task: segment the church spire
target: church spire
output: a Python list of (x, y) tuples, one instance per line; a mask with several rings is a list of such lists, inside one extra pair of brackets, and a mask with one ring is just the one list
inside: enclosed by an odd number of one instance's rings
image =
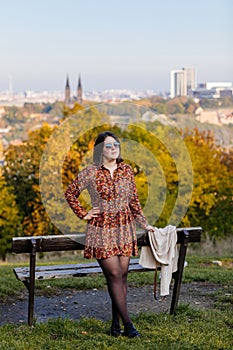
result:
[(67, 106), (70, 105), (71, 101), (71, 92), (69, 83), (69, 79), (68, 74), (66, 79), (65, 94), (65, 98), (64, 102)]
[(82, 89), (81, 78), (79, 74), (78, 84), (77, 91), (77, 101), (81, 106), (83, 102), (82, 93), (83, 95)]

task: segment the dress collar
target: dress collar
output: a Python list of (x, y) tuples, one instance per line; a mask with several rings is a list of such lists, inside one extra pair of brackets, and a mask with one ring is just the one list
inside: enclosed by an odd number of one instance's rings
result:
[[(122, 169), (124, 165), (124, 162), (122, 161), (119, 163), (117, 163), (117, 169)], [(103, 164), (97, 167), (99, 169), (107, 169)]]

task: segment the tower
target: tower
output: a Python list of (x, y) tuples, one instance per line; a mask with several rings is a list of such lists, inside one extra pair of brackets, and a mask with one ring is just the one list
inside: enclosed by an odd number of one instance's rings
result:
[(71, 101), (71, 92), (69, 82), (69, 78), (67, 74), (67, 76), (65, 90), (65, 99), (64, 101), (65, 105), (68, 105), (66, 106), (70, 105)]
[(82, 93), (82, 88), (80, 74), (79, 76), (78, 82), (77, 93), (77, 101), (81, 106), (83, 102)]

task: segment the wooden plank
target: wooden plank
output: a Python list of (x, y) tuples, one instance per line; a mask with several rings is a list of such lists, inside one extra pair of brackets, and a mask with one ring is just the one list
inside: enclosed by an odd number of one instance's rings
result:
[[(191, 243), (200, 242), (201, 240), (202, 228), (200, 227), (190, 227), (188, 228), (177, 228), (177, 244), (179, 244), (183, 243), (186, 238), (186, 236), (185, 232), (188, 232), (189, 236), (188, 238), (188, 242)], [(148, 246), (150, 245), (148, 235), (149, 234), (140, 232), (137, 235), (137, 241), (139, 246)]]
[[(32, 236), (36, 241), (36, 251), (39, 252), (62, 251), (75, 250), (83, 250), (85, 243), (85, 233), (80, 233), (78, 234), (66, 236), (65, 235), (43, 236)], [(31, 237), (14, 237), (12, 240), (12, 253), (18, 254), (23, 253), (31, 253), (31, 245), (30, 241)], [(200, 242), (202, 229), (201, 227), (196, 227), (192, 228), (177, 228), (177, 243), (182, 243), (184, 238), (184, 231), (186, 230), (189, 234), (189, 242)], [(149, 245), (147, 235), (145, 231), (138, 231), (137, 234), (138, 245), (141, 246), (145, 245)]]
[[(73, 277), (77, 277), (102, 273), (102, 271), (98, 263), (90, 263), (88, 264), (78, 264), (62, 265), (40, 266), (36, 267), (35, 272), (35, 280), (43, 279), (66, 278)], [(19, 280), (23, 281), (27, 281), (29, 279), (30, 271), (29, 267), (21, 267), (16, 269), (15, 267), (14, 272)], [(150, 270), (143, 267), (138, 263), (140, 259), (131, 259), (129, 267), (129, 272), (144, 271)]]
[[(43, 271), (35, 272), (35, 279), (38, 280), (49, 279), (66, 278), (82, 276), (94, 274), (103, 272), (102, 271), (100, 267), (92, 268), (73, 269), (63, 270), (55, 270)], [(22, 281), (24, 281), (28, 280), (29, 276), (28, 271), (22, 271), (20, 272), (15, 269), (15, 273), (17, 274), (17, 278)]]
[[(77, 235), (64, 236), (66, 235), (43, 236), (33, 236), (36, 241), (36, 251), (39, 252), (61, 251), (76, 250), (83, 250), (85, 242), (85, 234), (75, 234)], [(12, 240), (12, 253), (20, 254), (21, 253), (30, 253), (31, 246), (30, 241), (31, 237), (14, 237)]]
[[(36, 272), (35, 275), (35, 280), (46, 280), (64, 278), (72, 278), (79, 277), (90, 276), (98, 274), (102, 274), (102, 270), (99, 266), (99, 268), (90, 268), (71, 270), (72, 269), (66, 270), (59, 270), (54, 271), (50, 270), (51, 271)], [(133, 272), (137, 272), (150, 271), (150, 269), (147, 269), (138, 264), (139, 265), (134, 265), (130, 266), (128, 271), (131, 273)], [(16, 275), (19, 280), (23, 282), (28, 281), (30, 275), (26, 272), (19, 272), (15, 271)]]
[(36, 266), (36, 272), (40, 272), (52, 270), (64, 270), (73, 269), (80, 268), (78, 269), (89, 267), (99, 267), (99, 266), (98, 262), (89, 262), (91, 263), (75, 264), (54, 265)]
[[(39, 266), (37, 265), (35, 269), (36, 272), (51, 271), (59, 270), (78, 269), (89, 267), (99, 267), (99, 266), (98, 262), (91, 262), (87, 263), (75, 264), (49, 265)], [(29, 267), (20, 267), (13, 269), (18, 273), (24, 273), (28, 272), (29, 274)], [(139, 263), (139, 258), (134, 258), (130, 259), (130, 265), (135, 265)]]
[(148, 271), (156, 271), (153, 269), (149, 269), (144, 267), (139, 264), (135, 265), (130, 265), (128, 271), (131, 272), (140, 272), (145, 271), (143, 272)]

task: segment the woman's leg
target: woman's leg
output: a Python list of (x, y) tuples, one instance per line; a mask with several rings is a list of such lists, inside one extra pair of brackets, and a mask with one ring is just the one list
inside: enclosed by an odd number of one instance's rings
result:
[(115, 256), (110, 258), (98, 260), (101, 267), (106, 278), (108, 287), (109, 294), (112, 300), (113, 325), (119, 325), (119, 316), (121, 317), (124, 324), (129, 323), (127, 322), (132, 322), (128, 315), (127, 307), (126, 303), (127, 285), (127, 277), (129, 261), (129, 257)]
[[(122, 279), (123, 287), (124, 298), (126, 301), (127, 293), (127, 278), (128, 274), (129, 260), (131, 260), (127, 257), (122, 256), (118, 256), (119, 261), (121, 268)], [(120, 316), (116, 306), (114, 302), (112, 302), (112, 322), (113, 326), (118, 327), (119, 327), (120, 323)]]

